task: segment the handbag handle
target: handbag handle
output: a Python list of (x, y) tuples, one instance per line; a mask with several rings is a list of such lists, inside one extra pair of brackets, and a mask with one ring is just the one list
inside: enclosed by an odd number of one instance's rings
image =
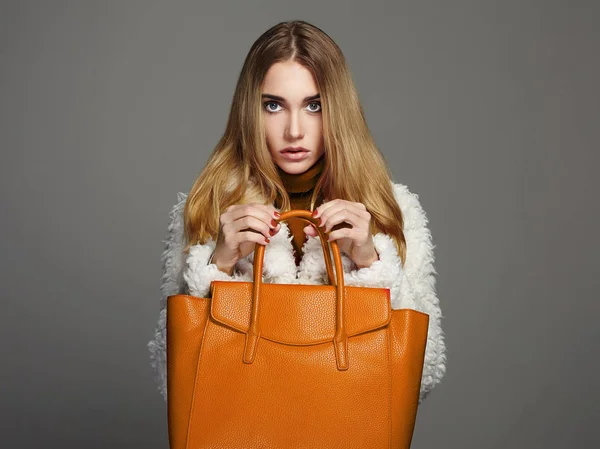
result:
[[(347, 346), (348, 339), (345, 327), (345, 292), (343, 278), (343, 265), (337, 241), (327, 242), (328, 235), (319, 227), (316, 219), (312, 216), (312, 212), (307, 210), (291, 210), (282, 214), (276, 222), (286, 221), (290, 218), (299, 218), (315, 225), (320, 237), (322, 248), (324, 252), (329, 283), (336, 286), (336, 329), (333, 342), (335, 351), (338, 370), (348, 370)], [(263, 265), (265, 246), (257, 243), (255, 249), (254, 261), (252, 306), (249, 329), (246, 335), (246, 341), (243, 361), (248, 364), (253, 362), (261, 332), (259, 320), (260, 294), (262, 282)], [(334, 264), (336, 269), (335, 278), (336, 284), (331, 283), (334, 278), (329, 246), (333, 254)]]

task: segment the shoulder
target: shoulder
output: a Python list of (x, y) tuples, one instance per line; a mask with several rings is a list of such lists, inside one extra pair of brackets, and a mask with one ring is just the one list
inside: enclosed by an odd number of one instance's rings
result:
[(166, 244), (166, 249), (165, 253), (168, 255), (170, 249), (174, 246), (181, 245), (183, 239), (184, 221), (184, 210), (187, 197), (187, 193), (177, 192), (177, 201), (171, 208), (169, 215), (169, 221), (168, 226), (167, 239), (164, 243)]
[(403, 229), (406, 241), (407, 249), (407, 255), (404, 267), (409, 277), (413, 278), (415, 283), (421, 282), (425, 282), (429, 284), (434, 281), (425, 279), (426, 274), (436, 273), (433, 265), (435, 260), (434, 251), (435, 246), (431, 232), (428, 226), (429, 221), (419, 199), (419, 195), (409, 190), (407, 186), (400, 183), (394, 183), (393, 187), (395, 196), (403, 215)]
[(183, 192), (178, 192), (176, 198), (177, 198), (175, 204), (172, 206), (170, 214), (171, 218), (175, 218), (175, 215), (183, 214), (183, 212), (187, 198), (188, 194)]
[(163, 296), (161, 303), (161, 307), (166, 307), (166, 297), (170, 295), (180, 293), (183, 287), (182, 269), (184, 262), (184, 257), (183, 250), (184, 246), (183, 232), (184, 228), (183, 215), (187, 195), (181, 192), (177, 194), (177, 201), (171, 208), (169, 215), (169, 220), (166, 237), (163, 241), (164, 247), (161, 257), (163, 275), (162, 273), (161, 289)]
[(403, 215), (404, 221), (404, 230), (407, 231), (413, 230), (425, 227), (428, 223), (428, 219), (419, 199), (419, 195), (409, 190), (407, 186), (401, 183), (392, 183), (395, 198), (399, 205)]

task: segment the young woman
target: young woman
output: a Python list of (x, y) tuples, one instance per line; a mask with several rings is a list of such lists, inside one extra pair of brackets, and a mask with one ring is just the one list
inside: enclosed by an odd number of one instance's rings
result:
[(429, 328), (419, 403), (423, 400), (445, 373), (446, 348), (440, 323), (441, 313), (435, 290), (433, 245), (425, 214), (416, 195), (402, 184), (393, 182), (385, 161), (370, 135), (357, 94), (342, 52), (333, 40), (319, 28), (303, 21), (281, 22), (268, 30), (251, 46), (239, 76), (225, 132), (188, 194), (180, 193), (171, 212), (165, 249), (162, 255), (163, 270), (159, 319), (154, 339), (148, 344), (160, 391), (166, 401), (166, 298), (170, 295), (184, 293), (207, 298), (212, 280), (252, 281), (255, 244), (266, 245), (263, 271), (265, 283), (328, 284), (323, 253), (316, 229), (297, 218), (275, 224), (279, 212), (294, 209), (311, 210), (330, 239), (337, 241), (342, 255), (345, 285), (389, 288), (392, 309), (410, 308), (429, 314)]

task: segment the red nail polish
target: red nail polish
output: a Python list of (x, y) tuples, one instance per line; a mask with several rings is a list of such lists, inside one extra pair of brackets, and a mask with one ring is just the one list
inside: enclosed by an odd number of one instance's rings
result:
[(265, 239), (266, 243), (269, 243), (271, 241), (269, 240), (271, 239), (267, 238)]
[(273, 218), (271, 221), (271, 225), (275, 227), (276, 225), (277, 227), (277, 224), (275, 220)]
[(281, 218), (281, 214), (277, 211), (276, 212), (275, 210), (274, 215), (279, 218), (280, 216)]
[(318, 211), (319, 210), (314, 210), (312, 214), (312, 217), (315, 217), (317, 215)]

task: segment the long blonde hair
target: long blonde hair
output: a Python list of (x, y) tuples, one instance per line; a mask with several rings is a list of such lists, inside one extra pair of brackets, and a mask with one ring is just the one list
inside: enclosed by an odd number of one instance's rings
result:
[(291, 60), (300, 63), (312, 72), (321, 95), (325, 166), (312, 194), (310, 210), (318, 206), (317, 201), (321, 199), (328, 201), (339, 198), (364, 204), (372, 217), (371, 233), (383, 232), (394, 240), (403, 264), (406, 257), (406, 245), (403, 229), (403, 215), (393, 193), (392, 176), (383, 157), (370, 134), (357, 93), (341, 49), (324, 31), (304, 21), (294, 20), (279, 23), (262, 34), (251, 47), (242, 67), (236, 87), (225, 131), (189, 192), (184, 211), (184, 227), (187, 244), (183, 251), (187, 252), (192, 244), (205, 244), (209, 237), (216, 240), (219, 230), (219, 218), (229, 205), (257, 202), (264, 204), (280, 203), (282, 211), (290, 210), (291, 202), (268, 149), (264, 130), (261, 86), (268, 70), (275, 63)]

